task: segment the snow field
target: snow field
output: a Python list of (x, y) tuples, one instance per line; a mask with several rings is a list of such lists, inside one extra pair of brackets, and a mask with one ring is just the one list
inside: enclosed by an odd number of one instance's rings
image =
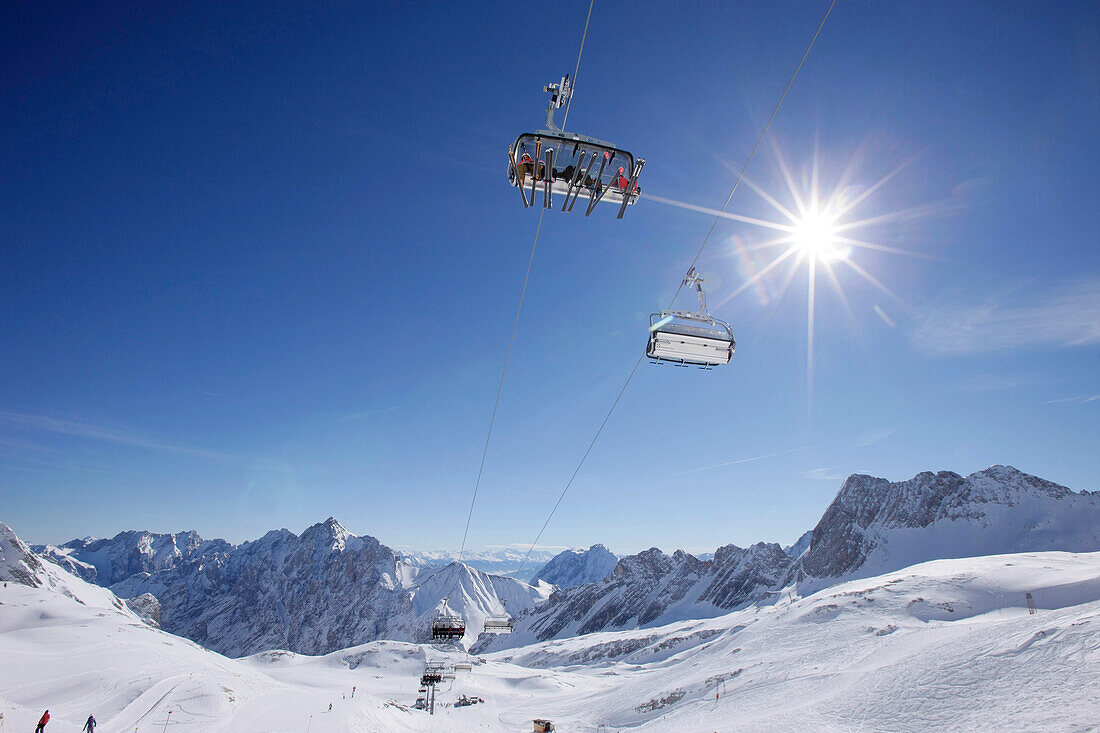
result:
[[(44, 708), (51, 709), (50, 733), (75, 733), (92, 712), (105, 733), (163, 731), (170, 710), (169, 730), (181, 732), (374, 731), (529, 731), (533, 717), (553, 718), (561, 731), (636, 730), (641, 731), (856, 731), (999, 730), (1100, 731), (1100, 553), (1041, 552), (930, 562), (872, 578), (843, 583), (803, 598), (781, 592), (771, 605), (752, 607), (716, 618), (550, 641), (475, 658), (448, 647), (379, 641), (317, 657), (275, 651), (233, 660), (149, 627), (115, 604), (111, 593), (68, 576), (63, 587), (32, 588), (11, 583), (0, 590), (0, 704), (8, 731), (31, 731)], [(411, 709), (423, 666), (429, 659), (472, 664), (439, 687), (436, 716)], [(451, 706), (460, 694), (483, 696), (485, 704), (461, 708)], [(1028, 614), (1025, 592), (1032, 593), (1039, 612)]]

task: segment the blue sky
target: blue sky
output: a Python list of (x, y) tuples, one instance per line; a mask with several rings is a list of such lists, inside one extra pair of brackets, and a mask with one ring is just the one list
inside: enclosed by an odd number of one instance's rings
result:
[[(504, 152), (518, 134), (543, 126), (546, 83), (573, 69), (588, 3), (564, 2), (542, 17), (503, 3), (263, 3), (6, 6), (0, 13), (5, 52), (0, 92), (0, 517), (30, 541), (53, 542), (138, 528), (249, 540), (274, 527), (303, 528), (330, 515), (393, 546), (458, 547), (538, 216), (506, 183)], [(844, 195), (849, 201), (892, 172), (846, 219), (875, 219), (848, 234), (920, 257), (854, 247), (849, 259), (888, 289), (835, 262), (847, 306), (820, 271), (816, 284), (812, 390), (807, 367), (807, 268), (780, 266), (732, 299), (727, 298), (782, 250), (753, 248), (773, 236), (767, 228), (724, 219), (700, 260), (713, 312), (733, 324), (739, 347), (731, 365), (708, 372), (643, 364), (542, 540), (551, 545), (605, 544), (617, 552), (791, 540), (813, 526), (847, 474), (862, 471), (899, 481), (925, 469), (969, 472), (1002, 462), (1080, 490), (1100, 488), (1100, 295), (1095, 122), (1100, 105), (1100, 9), (1088, 3), (881, 3), (839, 0), (747, 176), (785, 208), (794, 206), (783, 163), (801, 196), (809, 196), (814, 160), (824, 196), (850, 168)], [(645, 344), (649, 313), (666, 305), (714, 217), (646, 197), (618, 222), (612, 210), (546, 214), (469, 538), (472, 546), (531, 542)], [(644, 155), (643, 194), (717, 210), (827, 6), (824, 2), (612, 3), (596, 0), (568, 126)], [(775, 221), (783, 217), (750, 187), (740, 188), (728, 212)]]

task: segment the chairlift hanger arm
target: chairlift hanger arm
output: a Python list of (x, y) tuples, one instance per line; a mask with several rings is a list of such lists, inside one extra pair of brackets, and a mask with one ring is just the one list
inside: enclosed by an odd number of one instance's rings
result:
[(547, 129), (557, 133), (561, 132), (554, 122), (554, 114), (557, 109), (566, 106), (570, 99), (572, 94), (572, 87), (569, 74), (567, 74), (557, 83), (550, 83), (545, 86), (544, 91), (551, 94), (550, 104), (547, 109)]
[(705, 294), (702, 285), (705, 279), (698, 274), (693, 264), (684, 277), (683, 284), (689, 287), (695, 286), (700, 304), (700, 312), (704, 314), (709, 314), (706, 302)]

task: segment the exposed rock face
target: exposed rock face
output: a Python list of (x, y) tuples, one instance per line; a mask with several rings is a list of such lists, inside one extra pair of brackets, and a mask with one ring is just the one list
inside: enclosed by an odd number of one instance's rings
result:
[(8, 525), (0, 521), (0, 582), (21, 584), (35, 588), (44, 588), (69, 597), (81, 604), (96, 606), (110, 606), (131, 616), (137, 620), (126, 608), (124, 602), (108, 590), (85, 582), (62, 568), (37, 556), (15, 533)]
[(762, 597), (765, 590), (780, 581), (790, 566), (792, 560), (776, 543), (759, 543), (747, 549), (730, 545), (717, 549), (713, 560), (704, 561), (678, 549), (671, 557), (655, 548), (621, 559), (610, 576), (602, 581), (557, 591), (546, 602), (517, 617), (517, 629), (513, 637), (480, 641), (472, 650), (479, 653), (531, 642), (600, 631), (658, 625), (680, 619), (712, 617)]
[[(161, 534), (144, 531), (125, 531), (110, 539), (85, 539), (73, 540), (57, 548), (47, 546), (35, 548), (37, 552), (87, 580), (109, 586), (141, 573), (150, 574), (171, 569), (195, 557), (225, 555), (233, 546), (221, 539), (205, 541), (194, 531), (171, 534)], [(94, 567), (95, 572), (91, 578), (86, 566)]]
[(54, 563), (76, 576), (90, 583), (98, 584), (98, 571), (94, 565), (77, 559), (71, 555), (71, 551), (49, 545), (36, 545), (30, 547), (37, 555)]
[(609, 576), (617, 565), (618, 559), (601, 544), (597, 544), (584, 551), (566, 550), (553, 557), (532, 579), (532, 584), (543, 581), (561, 588), (571, 587), (600, 581)]
[(1100, 550), (1100, 494), (1075, 491), (1006, 466), (994, 466), (964, 478), (952, 472), (922, 473), (907, 481), (895, 482), (863, 475), (849, 476), (815, 528), (785, 551), (777, 545), (760, 543), (746, 549), (730, 546), (719, 548), (710, 562), (679, 551), (669, 557), (655, 548), (620, 560), (611, 576), (599, 582), (556, 591), (547, 603), (518, 616), (514, 636), (480, 642), (473, 651), (491, 651), (538, 641), (598, 631), (653, 625), (684, 618), (713, 616), (755, 602), (763, 602), (788, 584), (797, 584), (799, 593), (807, 593), (842, 580), (876, 575), (930, 560), (1045, 550), (1088, 552)]
[[(79, 574), (90, 573), (120, 595), (134, 599), (148, 593), (160, 602), (163, 627), (225, 654), (239, 656), (273, 648), (318, 654), (380, 638), (426, 642), (433, 610), (442, 595), (468, 620), (467, 644), (475, 639), (485, 617), (507, 611), (517, 617), (515, 634), (477, 640), (473, 652), (485, 651), (597, 631), (657, 625), (681, 619), (711, 617), (773, 597), (776, 590), (795, 583), (802, 594), (842, 580), (879, 574), (929, 560), (1043, 550), (1100, 551), (1100, 493), (1077, 492), (1008, 467), (995, 466), (964, 478), (952, 472), (922, 473), (902, 483), (857, 474), (849, 477), (813, 531), (786, 550), (775, 544), (759, 543), (745, 549), (731, 545), (719, 548), (709, 561), (678, 551), (669, 556), (655, 548), (619, 560), (603, 579), (557, 590), (545, 602), (550, 585), (530, 586), (514, 579), (488, 575), (455, 562), (440, 569), (410, 563), (372, 537), (355, 537), (332, 518), (297, 535), (284, 529), (236, 547), (221, 540), (203, 541), (197, 534), (157, 535), (141, 532), (123, 533), (111, 540), (76, 541), (50, 551), (47, 557)], [(63, 583), (71, 576), (50, 563), (43, 563), (4, 526), (0, 525), (0, 577), (24, 583)], [(595, 559), (607, 551), (597, 545), (578, 558), (576, 553), (546, 567), (566, 581), (601, 572)]]
[(151, 594), (147, 593), (125, 601), (126, 605), (133, 611), (146, 623), (155, 628), (161, 628), (161, 606), (157, 598)]
[(797, 563), (795, 578), (836, 578), (885, 572), (928, 560), (1040, 550), (1093, 551), (1100, 549), (1100, 497), (1088, 492), (1081, 493), (1005, 466), (994, 466), (964, 478), (952, 472), (922, 473), (907, 481), (893, 482), (864, 475), (850, 475), (814, 530), (809, 548)]
[(45, 582), (45, 569), (41, 561), (7, 524), (0, 522), (0, 582), (11, 582), (32, 587), (42, 587)]
[[(382, 638), (409, 641), (428, 641), (431, 617), (440, 598), (430, 595), (468, 595), (467, 616), (484, 620), (506, 600), (509, 611), (520, 612), (547, 595), (548, 589), (535, 589), (515, 579), (493, 577), (462, 566), (468, 573), (454, 573), (454, 582), (426, 584), (423, 577), (443, 572), (450, 568), (426, 569), (405, 563), (399, 554), (369, 536), (356, 537), (331, 518), (297, 535), (285, 529), (268, 532), (263, 538), (236, 547), (222, 540), (205, 541), (194, 532), (160, 536), (145, 532), (124, 532), (110, 540), (74, 541), (61, 547), (66, 558), (95, 566), (101, 584), (134, 571), (108, 585), (116, 594), (135, 600), (147, 594), (160, 603), (159, 622), (163, 628), (228, 656), (242, 656), (270, 649), (284, 649), (307, 654), (320, 654)], [(470, 642), (477, 636), (481, 626), (470, 624)]]
[(793, 558), (797, 558), (803, 554), (810, 546), (813, 534), (812, 530), (808, 530), (800, 536), (798, 540), (793, 545), (784, 548), (784, 551)]

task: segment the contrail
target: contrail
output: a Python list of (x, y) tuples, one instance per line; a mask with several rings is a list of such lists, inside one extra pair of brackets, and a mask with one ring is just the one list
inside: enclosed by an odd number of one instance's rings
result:
[(753, 457), (739, 459), (693, 469), (675, 474), (676, 476), (685, 475), (717, 468), (727, 466), (752, 462), (805, 450), (817, 447), (816, 445), (805, 446)]

